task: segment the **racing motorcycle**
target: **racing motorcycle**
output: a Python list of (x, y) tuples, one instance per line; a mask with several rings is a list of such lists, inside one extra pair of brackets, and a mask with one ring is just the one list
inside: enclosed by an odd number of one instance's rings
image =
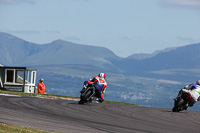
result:
[(187, 110), (188, 106), (189, 105), (190, 105), (192, 98), (191, 94), (188, 92), (182, 92), (181, 96), (177, 97), (179, 98), (174, 99), (174, 106), (172, 110), (173, 112), (177, 112), (185, 110)]
[(95, 87), (93, 86), (91, 87), (86, 87), (80, 91), (81, 95), (80, 94), (80, 99), (79, 104), (92, 103), (92, 100), (95, 96), (96, 98)]

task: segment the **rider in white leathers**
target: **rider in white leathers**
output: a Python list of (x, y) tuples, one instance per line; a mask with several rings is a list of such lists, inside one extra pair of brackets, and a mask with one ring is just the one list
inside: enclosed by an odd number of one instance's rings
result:
[(194, 83), (186, 86), (182, 89), (179, 91), (179, 93), (178, 97), (181, 96), (182, 92), (189, 92), (191, 94), (192, 100), (190, 104), (188, 106), (192, 107), (197, 101), (200, 101), (200, 81), (199, 79), (196, 83), (195, 85)]

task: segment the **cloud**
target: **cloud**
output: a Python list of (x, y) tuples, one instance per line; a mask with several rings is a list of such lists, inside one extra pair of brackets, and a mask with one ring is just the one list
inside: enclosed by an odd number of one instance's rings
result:
[(196, 9), (200, 10), (200, 0), (158, 0), (159, 4), (163, 5), (161, 6), (170, 7), (177, 8), (192, 9)]
[(132, 40), (131, 38), (127, 36), (123, 36), (122, 39), (125, 40), (129, 41)]
[(40, 31), (28, 30), (7, 30), (8, 33), (19, 34), (41, 34), (41, 32)]
[(56, 34), (60, 34), (60, 31), (54, 30), (46, 30), (45, 33)]
[(192, 38), (188, 37), (186, 37), (178, 36), (177, 39), (180, 40), (190, 42), (195, 42), (196, 40)]
[(1, 30), (0, 28), (1, 31), (10, 33), (21, 34), (30, 34), (28, 35), (33, 34), (60, 34), (60, 31), (54, 30), (47, 30), (43, 31), (31, 30)]
[(35, 2), (34, 0), (0, 0), (0, 4), (4, 4), (13, 5), (25, 3), (32, 4), (36, 3)]

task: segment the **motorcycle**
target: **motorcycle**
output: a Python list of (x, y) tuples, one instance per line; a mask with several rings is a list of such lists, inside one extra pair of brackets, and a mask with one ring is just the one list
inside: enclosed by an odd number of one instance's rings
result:
[(80, 98), (79, 104), (92, 103), (92, 101), (93, 97), (97, 96), (95, 94), (95, 87), (93, 86), (91, 87), (87, 87), (83, 89), (82, 89), (80, 93), (81, 93)]
[(174, 99), (174, 106), (172, 110), (173, 112), (177, 112), (185, 110), (187, 110), (189, 104), (190, 106), (192, 98), (192, 97), (190, 93), (188, 92), (182, 92), (181, 96), (177, 97), (179, 98)]

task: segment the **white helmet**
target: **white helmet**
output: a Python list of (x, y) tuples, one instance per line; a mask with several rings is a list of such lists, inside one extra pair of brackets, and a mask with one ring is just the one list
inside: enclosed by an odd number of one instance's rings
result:
[(106, 77), (105, 73), (99, 73), (98, 77), (106, 79)]

